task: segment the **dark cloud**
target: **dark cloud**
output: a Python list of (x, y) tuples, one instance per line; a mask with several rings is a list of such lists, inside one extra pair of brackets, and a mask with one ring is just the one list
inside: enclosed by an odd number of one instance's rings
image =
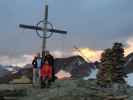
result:
[[(65, 29), (68, 31), (68, 36), (63, 40), (62, 41), (62, 36), (58, 35), (56, 35), (48, 41), (48, 48), (53, 50), (55, 49), (59, 49), (63, 48), (68, 49), (73, 47), (73, 45), (76, 45), (80, 47), (85, 47), (96, 48), (96, 49), (109, 47), (112, 43), (112, 42), (117, 40), (120, 41), (125, 42), (128, 38), (132, 36), (133, 30), (133, 12), (132, 14), (133, 5), (132, 7), (133, 1), (131, 0), (49, 0), (49, 7), (50, 5), (49, 12), (50, 10), (49, 16), (49, 20), (54, 24), (56, 28), (60, 28)], [(27, 53), (36, 52), (41, 49), (41, 41), (36, 35), (34, 31), (24, 30), (18, 28), (18, 24), (20, 23), (31, 24), (35, 24), (42, 18), (43, 14), (43, 7), (44, 9), (43, 2), (45, 0), (1, 0), (0, 3), (0, 13), (1, 11), (0, 18), (0, 56), (1, 54), (10, 55), (15, 55)], [(63, 41), (65, 46), (61, 46), (63, 45)]]

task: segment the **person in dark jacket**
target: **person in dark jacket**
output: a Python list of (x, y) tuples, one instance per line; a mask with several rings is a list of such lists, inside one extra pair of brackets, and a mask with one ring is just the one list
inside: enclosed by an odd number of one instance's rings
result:
[(48, 62), (52, 67), (52, 80), (50, 80), (54, 82), (56, 78), (55, 75), (54, 60), (54, 57), (51, 55), (49, 51), (46, 51), (45, 58), (43, 59), (48, 61)]
[(33, 68), (33, 86), (35, 86), (39, 85), (40, 77), (40, 69), (42, 65), (42, 58), (40, 57), (40, 53), (38, 53), (37, 56), (36, 55), (32, 62)]

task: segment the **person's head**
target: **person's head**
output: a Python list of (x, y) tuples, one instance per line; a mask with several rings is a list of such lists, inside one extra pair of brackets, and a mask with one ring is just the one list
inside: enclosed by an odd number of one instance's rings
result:
[(46, 55), (50, 55), (50, 52), (48, 51), (45, 52)]
[(48, 60), (45, 60), (45, 64), (48, 64)]
[(40, 53), (37, 53), (37, 57), (40, 57)]

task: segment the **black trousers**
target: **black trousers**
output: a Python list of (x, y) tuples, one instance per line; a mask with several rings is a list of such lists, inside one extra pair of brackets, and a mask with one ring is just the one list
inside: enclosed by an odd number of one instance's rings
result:
[(55, 73), (55, 69), (53, 65), (52, 67), (52, 80), (50, 81), (54, 82), (56, 80)]
[(48, 88), (49, 88), (49, 87), (51, 84), (51, 79), (50, 79), (47, 77), (43, 79), (41, 76), (40, 81), (41, 88), (46, 88), (44, 87)]

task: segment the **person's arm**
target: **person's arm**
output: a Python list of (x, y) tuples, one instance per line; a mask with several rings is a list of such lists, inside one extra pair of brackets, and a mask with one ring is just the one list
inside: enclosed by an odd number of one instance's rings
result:
[(35, 66), (36, 64), (36, 57), (35, 57), (32, 62), (32, 65)]
[(43, 68), (44, 64), (42, 61), (40, 68), (41, 70)]
[(52, 66), (54, 66), (54, 57), (52, 55)]
[(41, 69), (44, 63), (44, 59), (42, 57), (41, 59), (41, 67), (40, 67)]
[(54, 66), (54, 58), (51, 54), (50, 56), (50, 61), (52, 66)]

